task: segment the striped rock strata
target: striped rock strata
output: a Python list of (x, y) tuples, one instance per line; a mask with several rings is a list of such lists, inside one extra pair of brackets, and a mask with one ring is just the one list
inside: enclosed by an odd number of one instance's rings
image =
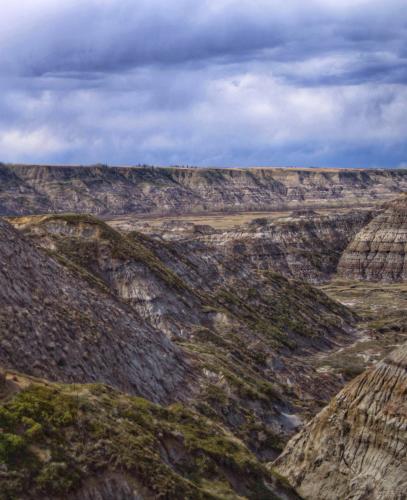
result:
[(386, 209), (357, 234), (342, 256), (338, 266), (338, 274), (343, 277), (359, 280), (394, 282), (407, 281), (407, 194), (388, 204)]
[(285, 450), (275, 463), (280, 473), (285, 474), (305, 499), (319, 500), (356, 499), (375, 499), (398, 500), (405, 499), (407, 490), (407, 344), (404, 344), (376, 366), (356, 378), (343, 389), (324, 410), (320, 413), (298, 434), (289, 442)]

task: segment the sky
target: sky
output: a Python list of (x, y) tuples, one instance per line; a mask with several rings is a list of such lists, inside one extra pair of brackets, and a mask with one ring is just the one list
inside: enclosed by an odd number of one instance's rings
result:
[(5, 0), (1, 4), (0, 29), (0, 161), (17, 163), (80, 164), (104, 163), (122, 165), (268, 166), (407, 167), (407, 6), (404, 0)]

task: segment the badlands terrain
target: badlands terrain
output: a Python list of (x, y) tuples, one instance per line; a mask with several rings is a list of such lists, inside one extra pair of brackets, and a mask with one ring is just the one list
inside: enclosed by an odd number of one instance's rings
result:
[(131, 168), (0, 165), (0, 499), (138, 500), (143, 499), (406, 499), (407, 492), (407, 170)]
[(112, 168), (102, 165), (90, 167), (55, 167), (0, 164), (0, 210), (2, 214), (16, 215), (62, 212), (88, 213), (100, 216), (135, 214), (182, 214), (206, 212), (232, 212), (261, 211), (297, 208), (369, 206), (374, 202), (389, 200), (399, 193), (407, 190), (407, 170), (289, 169), (258, 168), (253, 169), (157, 168), (152, 167)]

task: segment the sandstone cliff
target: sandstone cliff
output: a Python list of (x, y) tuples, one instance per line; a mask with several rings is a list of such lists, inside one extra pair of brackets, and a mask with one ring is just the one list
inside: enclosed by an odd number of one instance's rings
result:
[(109, 215), (131, 213), (181, 213), (207, 211), (259, 211), (286, 208), (325, 206), (371, 205), (377, 201), (392, 198), (399, 193), (407, 190), (407, 170), (275, 169), (203, 169), (181, 168), (112, 168), (100, 166), (90, 167), (65, 167), (0, 165), (0, 214), (4, 215), (61, 212), (91, 213), (95, 215)]
[(404, 195), (391, 203), (365, 227), (358, 233), (341, 257), (338, 267), (338, 276), (359, 280), (396, 282), (407, 281), (407, 195)]
[(401, 500), (406, 498), (407, 482), (407, 344), (404, 344), (376, 366), (349, 383), (320, 414), (315, 417), (301, 432), (290, 441), (284, 452), (274, 464), (281, 473), (285, 474), (303, 497), (312, 500), (366, 499)]

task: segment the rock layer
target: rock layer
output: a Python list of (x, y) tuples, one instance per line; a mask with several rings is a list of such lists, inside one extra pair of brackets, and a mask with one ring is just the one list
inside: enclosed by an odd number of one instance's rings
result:
[(70, 212), (89, 213), (96, 215), (110, 215), (132, 213), (155, 213), (159, 214), (213, 211), (262, 211), (283, 208), (326, 206), (371, 205), (377, 201), (391, 198), (407, 188), (407, 170), (278, 169), (274, 168), (241, 169), (154, 168), (150, 167), (126, 168), (113, 168), (101, 166), (87, 167), (67, 167), (0, 165), (0, 215), (15, 215), (39, 213)]
[[(332, 215), (320, 215), (314, 212), (306, 212), (303, 216), (296, 213), (274, 220), (263, 218), (255, 219), (249, 224), (229, 229), (213, 229), (208, 226), (199, 226), (189, 223), (168, 223), (158, 227), (141, 226), (141, 230), (171, 243), (180, 252), (187, 254), (191, 258), (201, 256), (207, 261), (207, 256), (211, 254), (212, 260), (234, 277), (259, 270), (271, 270), (292, 279), (296, 279), (312, 283), (326, 282), (335, 273), (342, 251), (346, 248), (353, 238), (371, 219), (374, 212), (367, 210), (361, 210)], [(207, 280), (214, 274), (209, 272), (210, 267), (206, 271)]]
[(338, 276), (359, 280), (394, 282), (407, 281), (407, 194), (388, 204), (386, 209), (372, 220), (369, 224), (358, 233), (342, 255), (338, 267)]
[[(224, 315), (230, 315), (229, 321), (235, 323), (235, 328), (248, 327), (247, 317), (235, 306), (239, 300), (247, 306), (255, 302), (256, 308), (269, 309), (265, 314), (273, 322), (284, 321), (285, 338), (280, 331), (281, 343), (276, 342), (275, 347), (282, 347), (294, 342), (299, 346), (310, 347), (312, 343), (311, 338), (315, 337), (316, 347), (326, 341), (329, 346), (328, 329), (332, 341), (345, 335), (352, 325), (353, 317), (349, 311), (306, 284), (299, 286), (292, 284), (280, 275), (256, 273), (254, 268), (249, 268), (240, 276), (238, 272), (231, 273), (230, 264), (221, 262), (216, 252), (209, 248), (204, 257), (189, 258), (192, 250), (188, 247), (172, 247), (162, 242), (154, 241), (136, 232), (126, 235), (114, 230), (100, 220), (90, 216), (78, 216), (69, 214), (15, 218), (10, 221), (39, 245), (81, 267), (103, 283), (121, 299), (133, 305), (139, 314), (170, 336), (174, 332), (184, 338), (189, 338), (196, 327), (216, 327), (217, 320), (213, 320), (210, 310), (222, 307)], [(278, 308), (287, 302), (291, 309), (296, 301), (301, 301), (302, 308), (292, 313), (293, 324), (287, 316), (288, 310), (282, 310)], [(247, 286), (256, 287), (264, 296), (254, 290), (247, 296)], [(273, 296), (275, 307), (267, 302), (267, 293)], [(208, 275), (209, 269), (213, 269), (212, 280)], [(340, 325), (339, 316), (345, 319)], [(279, 317), (283, 312), (284, 318)]]
[(279, 472), (287, 476), (303, 497), (312, 500), (366, 499), (401, 500), (406, 498), (407, 484), (407, 344), (404, 344), (376, 366), (355, 379), (340, 392), (337, 397), (296, 436), (289, 442), (284, 452), (275, 463)]

